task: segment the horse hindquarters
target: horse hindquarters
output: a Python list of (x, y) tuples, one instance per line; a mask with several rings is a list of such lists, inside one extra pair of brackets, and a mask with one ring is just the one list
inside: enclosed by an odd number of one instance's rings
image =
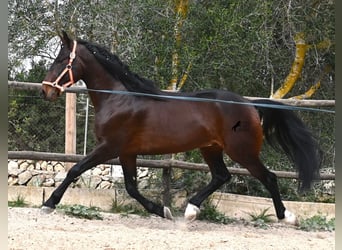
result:
[[(296, 223), (295, 217), (289, 212), (285, 208), (280, 195), (276, 175), (267, 169), (260, 160), (259, 155), (261, 150), (263, 139), (262, 127), (258, 118), (255, 110), (250, 110), (252, 113), (245, 113), (245, 116), (241, 115), (239, 118), (243, 117), (246, 119), (240, 119), (240, 123), (236, 123), (231, 129), (227, 131), (225, 139), (225, 152), (232, 160), (238, 163), (249, 171), (253, 177), (257, 178), (265, 187), (269, 191), (274, 205), (277, 217), (280, 220), (286, 219), (284, 221), (292, 224)], [(288, 216), (291, 217), (289, 220)]]

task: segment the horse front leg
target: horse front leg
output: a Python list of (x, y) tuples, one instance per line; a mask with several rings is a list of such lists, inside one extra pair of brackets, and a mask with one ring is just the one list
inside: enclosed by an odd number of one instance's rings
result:
[(60, 185), (55, 189), (46, 202), (43, 203), (42, 210), (44, 212), (49, 213), (53, 211), (62, 198), (69, 185), (77, 179), (81, 174), (95, 166), (113, 158), (113, 154), (109, 153), (110, 151), (106, 150), (106, 146), (102, 144), (97, 147), (89, 154), (83, 159), (72, 167), (68, 172), (66, 177)]
[(143, 196), (140, 193), (137, 188), (137, 177), (136, 160), (136, 156), (120, 156), (120, 163), (121, 163), (124, 175), (125, 187), (129, 195), (138, 201), (148, 212), (153, 213), (161, 217), (173, 220), (173, 217), (171, 212), (169, 208), (164, 206), (159, 205), (147, 199)]

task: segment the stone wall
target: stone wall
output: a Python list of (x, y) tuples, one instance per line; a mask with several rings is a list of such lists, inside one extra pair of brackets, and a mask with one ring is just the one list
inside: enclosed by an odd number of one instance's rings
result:
[[(63, 181), (67, 173), (63, 162), (45, 161), (21, 160), (8, 160), (8, 185), (13, 186), (17, 185), (24, 186), (49, 187), (56, 187)], [(85, 172), (80, 176), (76, 182), (71, 185), (73, 187), (83, 187), (95, 189), (109, 189), (118, 184), (123, 183), (123, 175), (120, 165), (107, 165), (103, 164)], [(148, 168), (138, 168), (138, 178), (140, 179), (148, 176)]]

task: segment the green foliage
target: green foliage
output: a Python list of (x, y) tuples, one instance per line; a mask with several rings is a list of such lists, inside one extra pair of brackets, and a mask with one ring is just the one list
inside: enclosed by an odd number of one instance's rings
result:
[(306, 219), (301, 219), (299, 223), (299, 227), (301, 230), (310, 231), (334, 231), (335, 229), (335, 218), (331, 218), (329, 221), (325, 216), (319, 215), (315, 215), (311, 217)]
[(121, 203), (114, 199), (113, 199), (111, 208), (109, 212), (114, 213), (119, 213), (124, 216), (126, 216), (130, 214), (135, 214), (146, 217), (150, 216), (146, 209), (139, 207), (139, 205), (129, 204), (125, 204)]
[(173, 177), (172, 182), (173, 188), (184, 190), (188, 193), (186, 194), (191, 195), (199, 190), (208, 184), (210, 180), (210, 174), (206, 172), (182, 169), (173, 169)]
[[(331, 40), (331, 46), (324, 49), (314, 49), (309, 52), (304, 72), (300, 79), (299, 88), (293, 91), (301, 93), (316, 81), (323, 67), (327, 64), (334, 64), (334, 3), (329, 1), (308, 4), (301, 1), (292, 2), (290, 7), (286, 1), (260, 1), (234, 0), (232, 1), (190, 1), (188, 14), (181, 31), (182, 37), (180, 52), (180, 70), (184, 70), (191, 61), (193, 65), (188, 81), (185, 85), (185, 90), (212, 88), (228, 89), (243, 95), (269, 96), (271, 85), (279, 86), (288, 74), (293, 58), (295, 49), (293, 39), (294, 33), (305, 32), (309, 44), (316, 45), (325, 40)], [(166, 88), (171, 78), (171, 60), (175, 44), (173, 31), (176, 19), (172, 1), (141, 0), (133, 1), (125, 0), (120, 2), (107, 0), (96, 2), (86, 0), (68, 1), (57, 4), (52, 2), (39, 0), (33, 5), (29, 5), (24, 1), (9, 1), (9, 39), (10, 69), (20, 60), (40, 55), (50, 60), (59, 44), (55, 36), (57, 31), (64, 29), (80, 38), (95, 41), (108, 47), (131, 66), (133, 70), (148, 78), (154, 79), (161, 88)], [(333, 71), (323, 79), (322, 90), (323, 94), (334, 95), (333, 81), (334, 75)], [(76, 8), (79, 15), (73, 15)], [(24, 46), (25, 42), (31, 46)]]
[(8, 206), (11, 207), (26, 207), (29, 205), (25, 202), (25, 198), (21, 195), (19, 194), (16, 198), (16, 199), (12, 201), (8, 201)]
[[(64, 146), (60, 138), (64, 139), (64, 113), (61, 114), (50, 108), (48, 103), (43, 103), (43, 100), (32, 97), (36, 94), (31, 91), (9, 90), (9, 102), (8, 111), (9, 127), (8, 140), (9, 150), (31, 150), (40, 151), (63, 152)], [(57, 103), (56, 107), (60, 106), (62, 108), (63, 106)], [(19, 96), (23, 96), (20, 99)]]
[[(202, 163), (203, 161), (203, 157), (198, 149), (196, 149), (191, 151), (185, 152), (183, 153), (180, 160), (184, 160), (185, 159), (191, 162), (198, 163)], [(176, 155), (176, 156), (177, 157), (179, 154)]]
[[(60, 153), (64, 152), (65, 122), (65, 94), (52, 103), (43, 100), (37, 90), (28, 90), (8, 88), (8, 118), (9, 122), (8, 131), (8, 144), (9, 150), (27, 150), (51, 152), (56, 152)], [(76, 120), (77, 132), (76, 141), (77, 145), (76, 149), (79, 154), (83, 154), (85, 118), (85, 107), (87, 95), (80, 94), (77, 97), (77, 115)], [(29, 71), (22, 70), (13, 77), (18, 81), (39, 83), (43, 80), (47, 71), (45, 59), (37, 63), (31, 62), (32, 67)], [(92, 108), (90, 105), (89, 110), (90, 115), (88, 118), (89, 127), (88, 125), (87, 148), (91, 149), (95, 144), (95, 138), (93, 134), (93, 130), (92, 123), (94, 118)]]
[(210, 200), (207, 200), (202, 203), (202, 207), (198, 218), (200, 220), (205, 220), (211, 222), (223, 224), (228, 224), (236, 222), (237, 221), (233, 218), (230, 218), (226, 216), (222, 213), (217, 210), (216, 206), (214, 206)]
[(269, 209), (270, 208), (265, 208), (267, 209), (263, 209), (260, 213), (248, 213), (248, 214), (251, 218), (252, 224), (256, 227), (258, 227), (266, 229), (269, 227), (269, 223), (273, 222), (272, 216), (273, 218), (274, 216), (273, 214), (269, 214), (267, 213)]
[[(62, 152), (64, 151), (64, 114), (65, 110), (64, 105), (64, 96), (53, 103), (45, 101), (39, 96), (39, 92), (35, 90), (25, 90), (9, 88), (8, 93), (9, 98), (8, 113), (9, 126), (8, 127), (8, 140), (9, 150), (32, 150), (39, 151)], [(42, 81), (46, 73), (45, 61), (41, 61), (37, 64), (33, 64), (31, 69), (27, 72), (23, 71), (17, 74), (15, 78), (19, 81), (38, 82)]]
[[(323, 181), (315, 183), (312, 189), (304, 194), (300, 194), (298, 191), (298, 181), (292, 179), (278, 178), (278, 184), (280, 193), (283, 200), (297, 201), (308, 202), (317, 202), (334, 203), (335, 199), (334, 190), (331, 194), (326, 193), (326, 189)], [(270, 199), (270, 195), (269, 193), (259, 180), (251, 176), (246, 176), (234, 175), (231, 181), (223, 186), (220, 190), (221, 192), (225, 192), (244, 195), (265, 197)]]
[(82, 218), (92, 220), (94, 219), (101, 220), (103, 219), (103, 217), (100, 213), (100, 212), (99, 208), (95, 207), (89, 207), (81, 205), (58, 205), (57, 208), (60, 212), (61, 211), (67, 215), (79, 218)]

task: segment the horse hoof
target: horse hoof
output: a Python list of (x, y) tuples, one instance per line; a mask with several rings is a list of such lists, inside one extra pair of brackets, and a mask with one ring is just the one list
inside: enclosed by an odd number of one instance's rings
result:
[(194, 221), (197, 217), (200, 212), (200, 209), (196, 206), (190, 203), (188, 203), (187, 208), (186, 208), (184, 216), (186, 220), (190, 221)]
[(41, 213), (48, 214), (52, 213), (54, 210), (54, 209), (47, 206), (42, 206), (41, 209)]
[(286, 209), (284, 213), (285, 215), (284, 219), (281, 219), (280, 221), (285, 223), (287, 224), (294, 225), (298, 225), (298, 221), (295, 215), (296, 214), (294, 214), (287, 210)]
[(168, 207), (164, 207), (164, 218), (171, 220), (173, 220), (173, 217), (171, 212), (169, 208)]

